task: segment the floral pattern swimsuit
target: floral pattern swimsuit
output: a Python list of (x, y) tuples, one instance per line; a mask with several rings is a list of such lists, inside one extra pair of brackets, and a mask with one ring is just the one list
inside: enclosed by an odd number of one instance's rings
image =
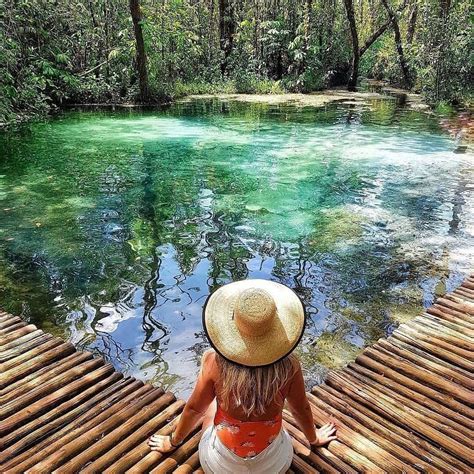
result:
[(214, 425), (219, 439), (226, 447), (237, 455), (244, 458), (254, 457), (265, 449), (276, 439), (280, 432), (282, 424), (282, 414), (278, 415), (271, 420), (263, 421), (241, 421), (232, 417), (224, 411), (218, 405), (214, 421)]

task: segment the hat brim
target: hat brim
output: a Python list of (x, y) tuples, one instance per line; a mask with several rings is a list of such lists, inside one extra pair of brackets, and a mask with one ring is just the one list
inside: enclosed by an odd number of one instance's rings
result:
[[(261, 367), (273, 364), (287, 356), (296, 348), (302, 337), (306, 323), (306, 314), (304, 306), (298, 295), (291, 289), (282, 284), (265, 280), (256, 279), (234, 282), (223, 286), (210, 295), (205, 302), (202, 316), (204, 329), (213, 348), (226, 359), (243, 366), (252, 367)], [(277, 310), (277, 316), (263, 335), (257, 336), (245, 336), (238, 329), (233, 316), (235, 304), (240, 293), (249, 288), (259, 288), (265, 290), (273, 297)]]

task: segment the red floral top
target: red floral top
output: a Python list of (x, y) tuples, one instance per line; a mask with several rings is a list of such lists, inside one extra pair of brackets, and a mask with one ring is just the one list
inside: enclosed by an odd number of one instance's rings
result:
[(225, 412), (218, 406), (214, 420), (214, 424), (217, 431), (217, 435), (221, 442), (229, 449), (237, 455), (244, 458), (256, 456), (272, 443), (276, 438), (280, 432), (282, 424), (282, 416), (281, 414), (270, 420), (264, 421), (241, 421), (232, 417)]

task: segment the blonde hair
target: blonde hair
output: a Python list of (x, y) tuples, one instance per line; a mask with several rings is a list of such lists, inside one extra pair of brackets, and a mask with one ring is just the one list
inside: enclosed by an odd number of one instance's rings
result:
[(288, 383), (295, 373), (297, 358), (292, 354), (271, 365), (263, 367), (246, 367), (233, 363), (216, 353), (216, 359), (219, 370), (219, 377), (217, 385), (217, 393), (219, 402), (224, 410), (228, 410), (230, 402), (235, 406), (240, 408), (246, 416), (255, 415), (259, 416), (264, 414), (270, 404), (275, 401), (282, 388)]

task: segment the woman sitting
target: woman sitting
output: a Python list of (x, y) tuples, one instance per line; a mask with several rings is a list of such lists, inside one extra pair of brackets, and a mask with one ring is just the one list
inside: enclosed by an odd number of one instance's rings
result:
[(166, 453), (178, 447), (202, 419), (203, 433), (199, 447), (199, 456), (202, 468), (206, 474), (243, 473), (264, 473), (273, 474), (286, 472), (292, 462), (293, 450), (290, 436), (282, 427), (282, 412), (285, 401), (311, 446), (321, 446), (336, 438), (334, 424), (328, 424), (316, 431), (313, 421), (310, 405), (306, 395), (301, 366), (293, 352), (302, 337), (305, 324), (305, 309), (299, 297), (290, 289), (278, 283), (262, 280), (246, 280), (225, 285), (212, 294), (206, 302), (203, 313), (203, 325), (213, 349), (203, 354), (201, 370), (194, 390), (185, 407), (175, 430), (171, 436), (153, 435), (149, 442), (151, 449)]

